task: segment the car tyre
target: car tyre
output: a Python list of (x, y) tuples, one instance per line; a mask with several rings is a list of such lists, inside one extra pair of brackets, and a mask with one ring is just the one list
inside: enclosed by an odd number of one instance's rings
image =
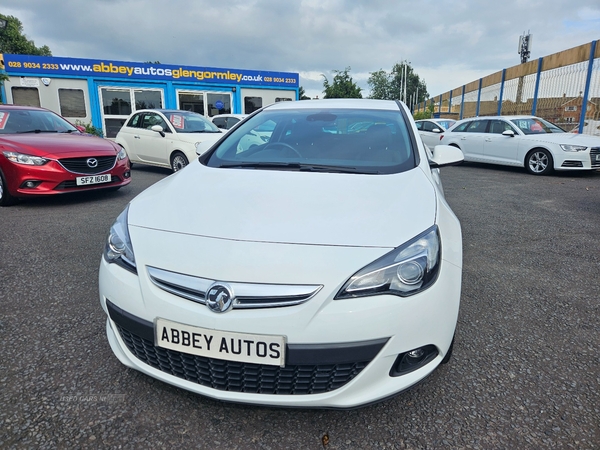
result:
[(0, 206), (10, 206), (16, 204), (19, 200), (11, 195), (8, 190), (7, 184), (3, 174), (0, 170)]
[(171, 158), (170, 162), (172, 171), (176, 172), (182, 169), (186, 166), (188, 165), (188, 161), (185, 155), (181, 152), (177, 151), (178, 152), (174, 152)]
[(539, 148), (530, 151), (527, 155), (525, 161), (525, 165), (526, 169), (530, 174), (539, 175), (546, 175), (550, 174), (553, 170), (553, 159), (551, 153), (547, 150)]

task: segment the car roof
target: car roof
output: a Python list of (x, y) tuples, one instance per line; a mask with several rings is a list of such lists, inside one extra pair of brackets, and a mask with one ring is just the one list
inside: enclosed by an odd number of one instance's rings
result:
[(399, 111), (399, 103), (393, 100), (359, 99), (319, 99), (317, 100), (305, 100), (278, 102), (265, 107), (265, 109), (289, 110), (310, 109), (355, 109), (390, 110)]
[(517, 119), (534, 118), (538, 118), (537, 116), (527, 115), (503, 115), (497, 116), (480, 116), (461, 119), (460, 122), (463, 122), (473, 120), (495, 119), (503, 119), (510, 120)]
[(163, 114), (172, 113), (190, 113), (199, 115), (204, 117), (203, 115), (194, 111), (182, 110), (174, 109), (152, 108), (146, 108), (144, 109), (139, 109), (133, 112), (133, 114), (139, 113), (142, 112), (159, 112)]
[(44, 111), (48, 111), (48, 109), (39, 107), (31, 106), (16, 105), (10, 104), (0, 104), (0, 109), (4, 109), (25, 110), (33, 110)]

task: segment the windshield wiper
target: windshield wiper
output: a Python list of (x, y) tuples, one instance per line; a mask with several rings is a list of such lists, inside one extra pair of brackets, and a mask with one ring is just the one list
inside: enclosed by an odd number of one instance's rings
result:
[(355, 167), (309, 164), (292, 162), (288, 163), (282, 162), (241, 162), (239, 163), (233, 163), (223, 164), (218, 167), (225, 168), (247, 168), (270, 169), (292, 170), (310, 172), (350, 173), (376, 174), (380, 172), (376, 171), (370, 171), (362, 169), (358, 169)]
[(44, 130), (37, 129), (33, 130), (23, 131), (17, 132), (18, 134), (31, 133), (57, 133), (57, 131), (55, 130)]

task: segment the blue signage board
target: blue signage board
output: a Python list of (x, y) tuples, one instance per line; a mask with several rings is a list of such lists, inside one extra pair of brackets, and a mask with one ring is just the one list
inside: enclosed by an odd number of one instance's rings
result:
[(47, 77), (56, 76), (107, 77), (134, 80), (148, 80), (182, 82), (200, 82), (205, 83), (247, 85), (267, 87), (280, 87), (299, 88), (299, 74), (295, 73), (201, 67), (161, 64), (124, 62), (120, 61), (99, 60), (72, 58), (3, 54), (4, 68), (8, 75), (15, 74)]

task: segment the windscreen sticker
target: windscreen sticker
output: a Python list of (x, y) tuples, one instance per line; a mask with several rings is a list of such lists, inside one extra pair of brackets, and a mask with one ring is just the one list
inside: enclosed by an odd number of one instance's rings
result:
[(0, 129), (4, 129), (5, 126), (10, 113), (8, 112), (0, 112)]
[(185, 118), (181, 115), (175, 114), (171, 114), (173, 115), (170, 115), (170, 121), (175, 128), (179, 129), (183, 129), (184, 128), (184, 124)]

